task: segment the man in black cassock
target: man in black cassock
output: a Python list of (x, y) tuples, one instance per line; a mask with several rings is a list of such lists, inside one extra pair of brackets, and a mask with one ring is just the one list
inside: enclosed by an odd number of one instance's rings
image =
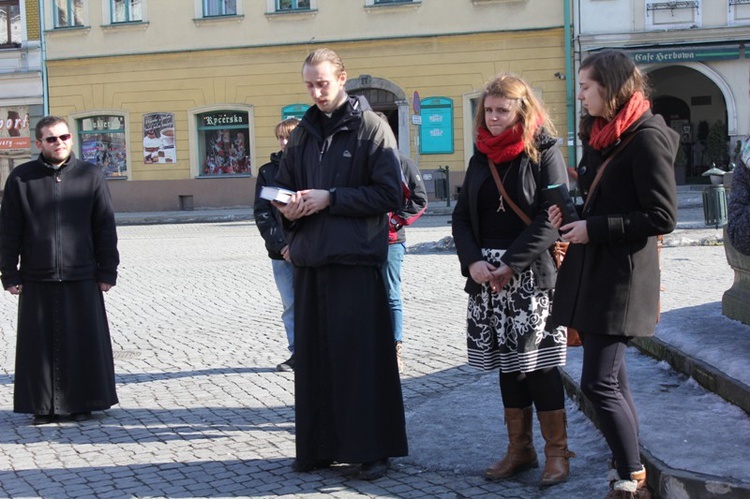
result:
[(41, 152), (38, 158), (13, 169), (6, 182), (0, 213), (0, 272), (3, 288), (19, 298), (14, 396), (14, 412), (33, 414), (33, 425), (48, 424), (63, 416), (75, 421), (82, 421), (91, 417), (91, 412), (107, 409), (118, 402), (115, 387), (113, 355), (103, 296), (116, 282), (119, 257), (114, 214), (106, 178), (99, 167), (76, 158), (72, 152), (73, 138), (66, 121), (60, 117), (48, 116), (41, 119), (35, 127), (36, 145)]
[(348, 96), (345, 91), (346, 73), (338, 54), (326, 48), (311, 52), (303, 65), (302, 78), (314, 102), (292, 134), (283, 155), (276, 180), (278, 185), (296, 191), (287, 205), (274, 202), (279, 209), (292, 263), (295, 267), (295, 366), (296, 470), (304, 472), (338, 463), (359, 463), (358, 477), (367, 481), (384, 476), (390, 465), (389, 458), (408, 454), (404, 412), (385, 283), (380, 269), (386, 258), (388, 247), (387, 213), (402, 207), (401, 173), (395, 138), (388, 125), (372, 111), (365, 99)]

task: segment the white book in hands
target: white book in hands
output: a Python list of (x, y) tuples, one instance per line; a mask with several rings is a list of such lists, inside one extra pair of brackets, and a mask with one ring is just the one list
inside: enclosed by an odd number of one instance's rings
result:
[(282, 204), (286, 204), (289, 202), (290, 198), (296, 192), (290, 190), (279, 187), (268, 186), (264, 186), (261, 188), (260, 197), (270, 201), (275, 201)]

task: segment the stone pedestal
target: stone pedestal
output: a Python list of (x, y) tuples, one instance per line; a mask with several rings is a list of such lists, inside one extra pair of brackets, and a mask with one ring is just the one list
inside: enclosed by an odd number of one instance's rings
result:
[(723, 294), (722, 301), (722, 313), (729, 318), (740, 321), (746, 324), (750, 324), (750, 255), (745, 255), (732, 246), (726, 227), (724, 229), (724, 246), (727, 260), (734, 272), (734, 281), (732, 287)]

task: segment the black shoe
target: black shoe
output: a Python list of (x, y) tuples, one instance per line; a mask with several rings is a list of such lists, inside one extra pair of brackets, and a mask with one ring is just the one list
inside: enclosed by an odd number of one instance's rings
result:
[(34, 415), (32, 420), (32, 424), (36, 426), (41, 425), (52, 424), (55, 420), (55, 414), (43, 414), (41, 415)]
[(310, 463), (303, 463), (298, 460), (294, 460), (292, 464), (292, 470), (296, 472), (308, 472), (320, 469), (328, 468), (333, 464), (333, 460), (321, 460)]
[(385, 458), (370, 462), (361, 464), (357, 477), (362, 480), (370, 481), (384, 477), (390, 467), (390, 459)]
[(276, 366), (277, 370), (277, 371), (286, 372), (293, 372), (294, 370), (294, 355), (292, 355), (289, 359), (281, 363)]
[(76, 413), (71, 413), (69, 419), (72, 421), (76, 422), (80, 422), (85, 421), (91, 419), (92, 415), (91, 412), (80, 412)]

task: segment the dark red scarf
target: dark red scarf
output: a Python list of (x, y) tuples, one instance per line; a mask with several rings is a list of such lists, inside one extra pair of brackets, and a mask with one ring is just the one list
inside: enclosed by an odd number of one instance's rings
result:
[(594, 149), (601, 150), (613, 145), (620, 138), (622, 133), (626, 130), (650, 108), (650, 103), (641, 92), (635, 92), (629, 100), (612, 120), (608, 121), (601, 117), (597, 117), (594, 122), (592, 128), (589, 143)]
[(497, 136), (493, 136), (487, 129), (479, 126), (476, 142), (477, 149), (488, 156), (495, 164), (501, 164), (513, 160), (523, 152), (524, 148), (522, 127), (516, 125), (506, 130)]

